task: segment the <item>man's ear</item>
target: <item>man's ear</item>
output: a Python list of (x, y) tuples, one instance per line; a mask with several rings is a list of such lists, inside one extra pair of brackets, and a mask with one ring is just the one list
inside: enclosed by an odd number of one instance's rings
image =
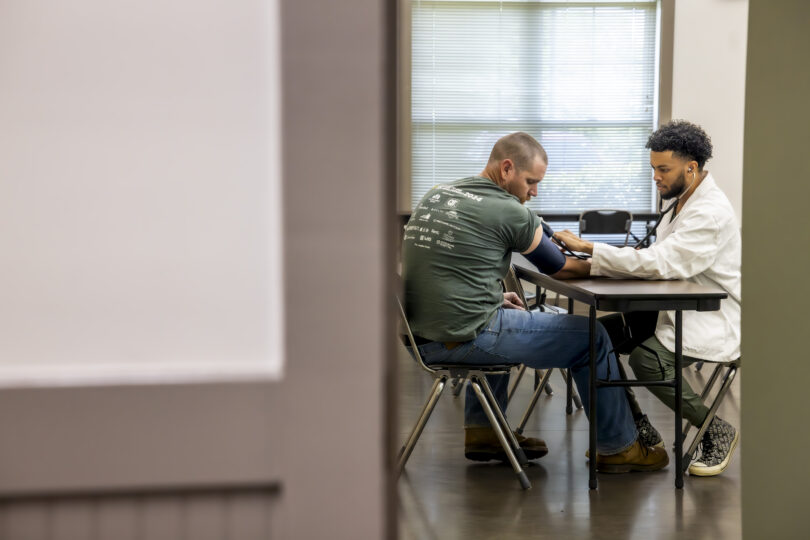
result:
[(511, 159), (507, 158), (502, 160), (500, 164), (501, 173), (502, 177), (505, 181), (511, 178), (515, 171), (514, 164)]

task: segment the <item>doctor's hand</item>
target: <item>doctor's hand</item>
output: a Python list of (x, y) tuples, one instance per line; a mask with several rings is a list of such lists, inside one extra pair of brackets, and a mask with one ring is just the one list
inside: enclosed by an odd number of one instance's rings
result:
[(523, 304), (518, 295), (514, 292), (505, 292), (504, 295), (504, 300), (502, 306), (506, 309), (512, 309), (525, 310)]
[(554, 233), (554, 238), (557, 242), (562, 244), (570, 250), (585, 253), (592, 254), (593, 250), (593, 243), (584, 240), (575, 235), (570, 230), (565, 230)]

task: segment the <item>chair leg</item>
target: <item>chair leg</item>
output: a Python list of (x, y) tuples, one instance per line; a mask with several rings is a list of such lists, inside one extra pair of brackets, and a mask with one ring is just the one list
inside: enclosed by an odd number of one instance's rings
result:
[(535, 407), (540, 396), (548, 382), (553, 370), (549, 368), (546, 372), (539, 385), (535, 390), (531, 400), (525, 412), (524, 413), (519, 425), (516, 430), (516, 433), (522, 434), (529, 417), (535, 408)]
[(507, 400), (507, 407), (516, 391), (520, 381), (522, 378), (527, 368), (525, 365), (520, 365), (514, 381), (508, 393)]
[(515, 449), (515, 453), (521, 465), (528, 465), (528, 460), (525, 455), (525, 453), (520, 446), (505, 417), (502, 410), (501, 410), (488, 382), (485, 376), (482, 372), (476, 372), (475, 374), (485, 394), (491, 405), (495, 415), (508, 439)]
[(573, 376), (570, 369), (559, 368), (563, 376), (563, 378), (566, 384), (566, 414), (572, 414), (573, 410), (572, 402), (577, 409), (582, 409), (583, 407), (582, 402), (573, 384)]
[(452, 389), (452, 393), (454, 397), (458, 397), (464, 387), (466, 381), (466, 377), (462, 377), (454, 378), (451, 383)]
[[(520, 485), (525, 490), (530, 489), (531, 485), (515, 454), (512, 449), (510, 442), (506, 437), (500, 421), (489, 402), (488, 396), (482, 388), (482, 382), (484, 388), (488, 388), (486, 380), (483, 376), (470, 375), (470, 383), (484, 410), (500, 442), (515, 473), (517, 474)], [(495, 410), (499, 410), (497, 402), (493, 405)], [(507, 429), (508, 434), (512, 432)]]
[(435, 378), (430, 394), (414, 427), (405, 444), (401, 449), (399, 453), (397, 467), (397, 477), (400, 475), (412, 452), (421, 434), (443, 391), (448, 378), (447, 375), (442, 375)]
[[(541, 370), (535, 370), (535, 388), (538, 388), (540, 384), (541, 378), (545, 378), (544, 372)], [(549, 383), (544, 386), (544, 389), (547, 395), (552, 396), (554, 392), (552, 387), (550, 383)], [(549, 371), (554, 371), (550, 369)]]
[[(730, 365), (725, 374), (721, 387), (710, 408), (706, 418), (700, 427), (695, 437), (684, 456), (683, 465), (685, 471), (687, 470), (695, 454), (698, 445), (711, 422), (715, 416), (720, 404), (728, 391), (735, 377), (738, 367), (737, 365)], [(721, 363), (718, 367), (722, 367)]]
[(583, 406), (581, 399), (576, 388), (573, 384), (573, 376), (570, 370), (571, 369), (567, 369), (567, 382), (571, 387), (573, 402), (576, 409), (581, 410)]
[[(722, 364), (717, 364), (710, 377), (703, 389), (701, 393), (701, 399), (703, 402), (707, 398), (716, 382), (724, 365)], [(683, 435), (685, 440), (688, 433), (691, 429), (691, 424), (687, 423), (686, 427), (684, 428)]]
[(705, 386), (701, 394), (701, 399), (705, 399), (709, 394), (716, 381), (718, 378), (723, 367), (723, 364), (718, 364), (713, 371), (711, 376), (709, 380)]
[(559, 368), (562, 375), (566, 385), (566, 414), (568, 415), (572, 414), (573, 410), (572, 402), (573, 398), (573, 388), (572, 381), (569, 370), (563, 368)]

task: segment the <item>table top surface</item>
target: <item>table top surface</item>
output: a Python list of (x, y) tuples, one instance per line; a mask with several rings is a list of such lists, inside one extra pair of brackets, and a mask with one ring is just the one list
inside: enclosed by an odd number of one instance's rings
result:
[(719, 309), (720, 300), (727, 298), (727, 293), (723, 289), (680, 280), (643, 280), (637, 279), (591, 278), (564, 280), (557, 280), (549, 276), (523, 267), (515, 266), (517, 277), (587, 304), (614, 311), (617, 302), (621, 302), (622, 311), (626, 310), (654, 308), (650, 302), (657, 302), (661, 309), (696, 309), (702, 311), (709, 311)]

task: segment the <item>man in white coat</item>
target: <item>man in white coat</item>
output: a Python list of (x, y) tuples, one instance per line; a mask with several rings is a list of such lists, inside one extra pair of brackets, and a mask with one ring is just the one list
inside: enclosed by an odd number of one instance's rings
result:
[[(720, 311), (683, 313), (683, 342), (684, 366), (699, 360), (730, 361), (740, 357), (741, 277), (741, 240), (737, 218), (729, 201), (704, 165), (712, 155), (711, 141), (701, 127), (684, 121), (673, 121), (654, 132), (647, 142), (656, 185), (661, 197), (668, 204), (657, 230), (656, 241), (648, 249), (619, 248), (605, 244), (584, 241), (569, 231), (557, 232), (554, 237), (573, 250), (592, 254), (591, 275), (656, 279), (679, 279), (720, 287), (728, 293), (728, 299), (722, 301)], [(674, 377), (675, 312), (659, 312), (652, 335), (632, 352), (629, 362), (638, 380), (652, 380)], [(719, 475), (728, 465), (738, 440), (737, 430), (726, 421), (715, 416), (701, 441), (699, 455), (689, 468), (690, 474), (704, 476)], [(700, 426), (707, 417), (708, 408), (685, 380), (683, 386), (683, 414), (694, 426)], [(669, 387), (649, 387), (651, 391), (672, 409), (675, 404), (674, 389)]]

